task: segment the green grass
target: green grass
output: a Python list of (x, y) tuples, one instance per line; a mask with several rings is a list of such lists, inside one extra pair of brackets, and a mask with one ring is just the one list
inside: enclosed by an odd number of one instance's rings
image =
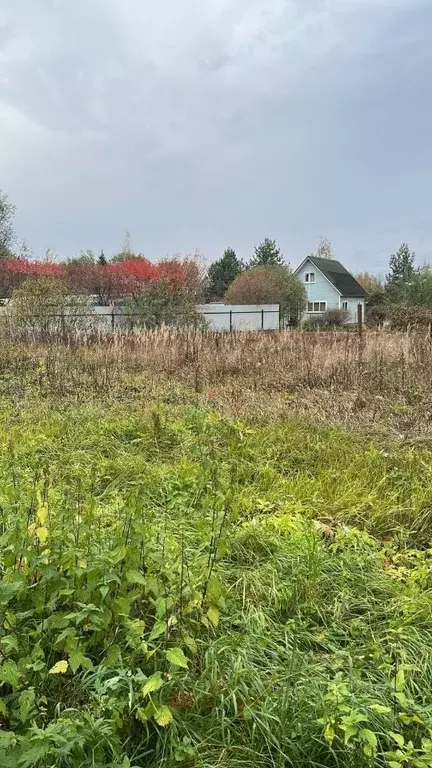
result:
[(29, 402), (16, 410), (5, 401), (0, 410), (0, 570), (0, 765), (45, 768), (192, 766), (211, 768), (310, 766), (432, 766), (432, 615), (430, 525), (432, 494), (432, 449), (392, 443), (373, 444), (363, 436), (300, 421), (253, 428), (196, 405), (151, 410), (129, 404), (80, 406)]

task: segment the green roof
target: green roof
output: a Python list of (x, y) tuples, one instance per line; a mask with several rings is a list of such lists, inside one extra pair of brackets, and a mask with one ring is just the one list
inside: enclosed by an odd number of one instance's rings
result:
[(343, 297), (364, 298), (367, 296), (367, 292), (349, 272), (345, 268), (341, 263), (335, 260), (320, 258), (313, 256), (308, 256), (309, 260), (320, 270), (335, 287), (339, 291)]

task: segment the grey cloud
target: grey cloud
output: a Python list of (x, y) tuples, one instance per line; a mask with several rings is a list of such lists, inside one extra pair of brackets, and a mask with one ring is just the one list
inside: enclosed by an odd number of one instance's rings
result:
[(388, 254), (405, 238), (423, 255), (432, 252), (432, 232), (427, 207), (432, 154), (429, 138), (432, 109), (430, 98), (431, 55), (428, 34), (432, 20), (431, 3), (414, 0), (212, 0), (206, 2), (163, 0), (149, 9), (139, 0), (78, 0), (73, 3), (37, 0), (7, 0), (0, 26), (0, 102), (0, 183), (18, 205), (20, 234), (25, 235), (39, 254), (49, 244), (66, 256), (83, 247), (104, 248), (108, 252), (120, 246), (124, 230), (131, 229), (135, 246), (154, 256), (198, 248), (214, 259), (225, 245), (232, 244), (247, 258), (254, 243), (266, 235), (278, 238), (289, 261), (296, 263), (314, 246), (320, 234), (330, 235), (341, 259), (354, 269), (364, 266), (384, 271)]

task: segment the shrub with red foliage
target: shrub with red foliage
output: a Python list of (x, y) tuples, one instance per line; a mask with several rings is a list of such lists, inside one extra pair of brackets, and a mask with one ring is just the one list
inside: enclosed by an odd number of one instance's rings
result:
[(144, 287), (150, 283), (158, 281), (160, 277), (158, 265), (154, 264), (148, 260), (140, 257), (131, 256), (121, 262), (113, 264), (109, 264), (101, 268), (108, 271), (115, 285), (122, 296), (130, 296), (135, 297), (139, 295)]
[(5, 298), (10, 297), (14, 289), (19, 287), (26, 280), (33, 277), (39, 278), (44, 277), (60, 278), (65, 276), (65, 270), (63, 266), (51, 263), (39, 262), (22, 259), (14, 259), (10, 260), (0, 260), (0, 297)]
[(72, 293), (95, 295), (100, 304), (106, 305), (121, 298), (138, 298), (148, 284), (165, 281), (174, 291), (181, 291), (197, 301), (201, 300), (203, 292), (200, 271), (196, 262), (190, 259), (181, 259), (164, 260), (156, 264), (143, 257), (131, 255), (120, 262), (105, 264), (73, 261), (67, 264), (58, 264), (29, 261), (22, 259), (0, 261), (0, 297), (9, 297), (14, 289), (18, 287), (27, 279), (34, 277), (65, 277)]
[(204, 289), (203, 278), (199, 266), (195, 260), (188, 258), (181, 260), (177, 259), (163, 260), (158, 264), (160, 280), (165, 280), (174, 290), (178, 290), (183, 292), (197, 303), (203, 301), (204, 297)]

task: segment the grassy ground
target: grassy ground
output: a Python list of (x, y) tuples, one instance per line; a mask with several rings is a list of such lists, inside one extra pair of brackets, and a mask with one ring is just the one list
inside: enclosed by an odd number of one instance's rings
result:
[(265, 344), (266, 335), (253, 336), (248, 354), (245, 336), (203, 338), (162, 334), (95, 346), (0, 345), (0, 766), (7, 768), (136, 768), (181, 765), (192, 768), (281, 767), (290, 766), (421, 768), (432, 766), (432, 597), (431, 586), (432, 446), (430, 431), (432, 357), (427, 339), (373, 335), (360, 344), (352, 336), (282, 334)]

